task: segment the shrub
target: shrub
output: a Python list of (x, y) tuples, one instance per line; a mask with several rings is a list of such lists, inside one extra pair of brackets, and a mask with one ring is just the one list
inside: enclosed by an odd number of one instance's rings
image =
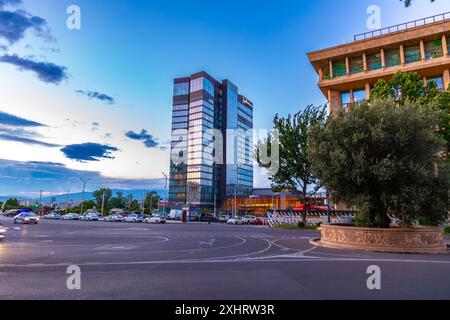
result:
[(301, 221), (300, 221), (297, 226), (299, 227), (297, 228), (305, 228), (305, 224)]

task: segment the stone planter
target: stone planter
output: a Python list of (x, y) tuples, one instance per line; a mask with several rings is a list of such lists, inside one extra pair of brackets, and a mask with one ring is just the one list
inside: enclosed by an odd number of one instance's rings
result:
[(386, 229), (362, 228), (352, 226), (334, 225), (321, 225), (321, 238), (311, 242), (324, 247), (359, 250), (389, 252), (414, 253), (443, 253), (448, 251), (447, 246), (444, 240), (443, 231), (441, 228), (395, 228)]

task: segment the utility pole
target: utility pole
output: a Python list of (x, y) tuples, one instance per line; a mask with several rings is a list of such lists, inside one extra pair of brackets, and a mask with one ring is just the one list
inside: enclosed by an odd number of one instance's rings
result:
[(153, 209), (153, 194), (154, 193), (150, 192), (150, 210), (149, 212), (150, 216), (152, 215)]
[(38, 214), (41, 214), (42, 210), (42, 198), (43, 190), (40, 190), (39, 206), (39, 209)]
[(102, 201), (101, 214), (103, 217), (104, 213), (104, 209), (105, 195), (105, 190), (103, 190), (102, 197)]
[(162, 173), (163, 177), (164, 175), (165, 181), (165, 200), (164, 215), (167, 215), (167, 208), (168, 204), (167, 193), (167, 189), (168, 175), (163, 172)]
[(214, 217), (217, 217), (217, 207), (216, 200), (217, 196), (215, 192), (214, 193)]
[(235, 183), (234, 188), (234, 216), (237, 216), (237, 186)]
[(83, 215), (83, 209), (85, 198), (85, 191), (86, 183), (90, 180), (89, 178), (87, 179), (80, 178), (80, 179), (83, 183), (82, 199), (81, 208), (81, 215)]

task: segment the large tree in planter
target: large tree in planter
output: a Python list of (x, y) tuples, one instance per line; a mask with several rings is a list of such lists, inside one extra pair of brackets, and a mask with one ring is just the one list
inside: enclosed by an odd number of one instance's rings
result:
[(311, 168), (311, 163), (308, 156), (308, 139), (311, 127), (323, 125), (327, 122), (328, 116), (325, 106), (316, 107), (311, 105), (295, 115), (289, 115), (284, 118), (277, 115), (274, 120), (274, 131), (276, 135), (271, 134), (265, 139), (259, 142), (256, 152), (256, 157), (258, 162), (261, 167), (271, 167), (272, 164), (268, 164), (261, 160), (262, 155), (261, 152), (267, 151), (271, 152), (273, 143), (277, 143), (279, 152), (278, 169), (276, 172), (269, 172), (273, 191), (280, 191), (288, 190), (293, 191), (301, 191), (302, 203), (304, 204), (303, 221), (306, 224), (307, 206), (310, 202), (310, 198), (321, 188), (319, 182)]
[(435, 225), (446, 218), (448, 207), (447, 181), (448, 169), (447, 164), (437, 155), (444, 145), (435, 133), (435, 128), (440, 116), (431, 109), (417, 107), (414, 103), (406, 101), (400, 105), (391, 99), (380, 99), (353, 105), (346, 111), (340, 113), (325, 125), (317, 126), (311, 130), (309, 143), (310, 147), (309, 158), (313, 169), (325, 187), (332, 192), (334, 200), (358, 205), (357, 223), (361, 226), (381, 228), (390, 226), (390, 214), (398, 217), (403, 225), (409, 226), (420, 220), (426, 220)]

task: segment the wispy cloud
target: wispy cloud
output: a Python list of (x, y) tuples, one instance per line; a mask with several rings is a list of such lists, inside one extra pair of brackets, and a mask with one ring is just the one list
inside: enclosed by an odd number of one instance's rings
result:
[(83, 144), (77, 144), (65, 146), (61, 150), (67, 158), (78, 161), (82, 162), (91, 161), (99, 161), (102, 159), (114, 159), (111, 153), (118, 151), (116, 147), (94, 143), (85, 143)]
[(149, 134), (147, 130), (142, 129), (140, 133), (135, 132), (133, 131), (129, 131), (125, 133), (125, 136), (129, 138), (130, 139), (143, 142), (146, 147), (149, 148), (155, 148), (159, 146), (159, 143), (157, 139), (155, 139), (153, 135)]
[(89, 98), (90, 99), (95, 99), (100, 101), (106, 104), (112, 105), (116, 103), (115, 98), (112, 97), (106, 94), (95, 91), (88, 91), (80, 90), (76, 90), (76, 93), (83, 95)]
[(13, 161), (0, 159), (0, 195), (29, 194), (33, 194), (41, 189), (45, 186), (45, 192), (50, 192), (55, 194), (68, 192), (69, 187), (71, 192), (79, 191), (81, 187), (79, 177), (89, 178), (88, 190), (94, 190), (106, 186), (116, 189), (149, 189), (160, 190), (164, 188), (164, 181), (160, 179), (121, 179), (105, 177), (98, 172), (76, 170), (68, 168), (63, 164), (59, 163), (45, 162), (27, 162)]
[(15, 54), (13, 55), (6, 55), (0, 56), (0, 62), (7, 63), (13, 65), (17, 67), (22, 71), (29, 71), (34, 72), (41, 81), (48, 83), (52, 83), (58, 85), (62, 81), (67, 78), (66, 68), (52, 63), (46, 62), (39, 62), (26, 58), (21, 58)]
[(0, 111), (0, 125), (16, 126), (21, 127), (37, 127), (44, 126), (46, 125), (33, 121), (29, 120), (10, 114)]
[(56, 40), (52, 36), (47, 24), (46, 20), (38, 16), (34, 16), (23, 10), (10, 11), (3, 8), (7, 5), (15, 6), (21, 3), (21, 0), (0, 0), (0, 39), (6, 40), (10, 45), (14, 44), (24, 38), (28, 30), (33, 31), (35, 35), (48, 41), (52, 41)]
[(58, 147), (61, 145), (59, 145), (48, 143), (30, 138), (18, 136), (13, 134), (3, 133), (3, 129), (0, 129), (0, 140), (18, 142), (31, 145), (37, 145), (47, 147)]

